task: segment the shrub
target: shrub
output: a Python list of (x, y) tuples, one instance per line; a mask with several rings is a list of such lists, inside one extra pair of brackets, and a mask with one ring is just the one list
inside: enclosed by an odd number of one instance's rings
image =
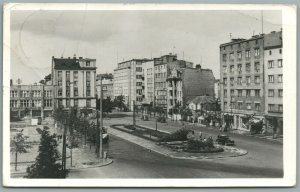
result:
[(196, 151), (209, 150), (214, 148), (213, 141), (213, 140), (209, 138), (205, 141), (201, 140), (188, 140), (188, 142), (187, 149), (192, 151)]
[(258, 121), (260, 122), (254, 123), (251, 125), (251, 132), (254, 133), (260, 133), (262, 130), (263, 126), (263, 122), (262, 121)]
[(166, 123), (166, 118), (164, 117), (158, 117), (157, 121), (161, 123)]
[(169, 135), (165, 136), (160, 140), (164, 142), (175, 141), (186, 141), (187, 139), (187, 134), (192, 130), (185, 129), (182, 129), (178, 130), (175, 132)]

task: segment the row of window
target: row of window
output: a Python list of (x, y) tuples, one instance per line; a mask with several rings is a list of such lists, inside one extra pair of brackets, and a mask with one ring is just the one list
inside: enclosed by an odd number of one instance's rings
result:
[[(252, 84), (251, 83), (251, 76), (246, 76), (243, 82), (243, 78), (242, 77), (238, 77), (237, 76), (236, 81), (235, 83), (235, 78), (233, 77), (230, 78), (230, 85), (232, 86), (236, 84), (238, 85), (242, 85), (244, 83), (248, 85)], [(261, 80), (260, 81), (260, 76), (258, 75), (256, 76), (254, 76), (254, 83), (256, 84), (260, 84)], [(227, 78), (223, 78), (224, 87), (225, 86), (229, 85), (228, 84)]]
[[(255, 62), (254, 65), (254, 72), (260, 72), (260, 64), (259, 62)], [(245, 71), (247, 72), (251, 72), (251, 63), (246, 63), (245, 66)], [(237, 70), (236, 70), (240, 75), (242, 72), (242, 68), (243, 64), (239, 63), (241, 64), (237, 64)], [(235, 67), (234, 65), (230, 65), (229, 70), (230, 73), (234, 73), (235, 71)], [(223, 66), (223, 73), (227, 73), (228, 71), (227, 66)]]
[[(258, 45), (258, 39), (256, 39), (252, 41), (246, 41), (241, 43), (241, 42), (236, 44), (238, 47), (239, 49), (243, 43), (245, 46), (249, 46), (249, 43), (253, 42), (254, 43), (256, 44), (254, 45)], [(221, 47), (224, 51), (226, 48), (226, 46)], [(232, 45), (231, 43), (230, 48), (233, 49), (233, 44)], [(227, 47), (229, 47), (228, 45)]]
[[(10, 107), (13, 108), (20, 108), (18, 107), (22, 108), (37, 107), (43, 107), (41, 106), (42, 102), (41, 100), (20, 100), (18, 103), (18, 100), (10, 100)], [(44, 100), (44, 107), (52, 107), (52, 100), (48, 99)]]
[(245, 108), (248, 110), (250, 110), (254, 109), (256, 111), (260, 111), (261, 109), (261, 104), (259, 103), (254, 103), (254, 107), (253, 104), (251, 102), (247, 102), (245, 103), (241, 101), (236, 102), (238, 103), (230, 103), (228, 107), (228, 103), (226, 102), (224, 102), (224, 105), (225, 109), (229, 109), (227, 108), (233, 109), (237, 109), (241, 110)]
[[(64, 107), (68, 108), (71, 107), (70, 100), (71, 99), (66, 99), (66, 103), (65, 106), (63, 104), (63, 102), (60, 98), (58, 101), (58, 106), (64, 106)], [(91, 99), (86, 99), (86, 107), (91, 107)], [(78, 99), (74, 99), (74, 106), (77, 107), (78, 107)]]
[[(274, 60), (269, 60), (268, 63), (268, 68), (274, 68), (275, 67), (275, 63)], [(282, 63), (282, 59), (278, 59), (277, 62), (277, 66), (278, 68), (282, 68), (283, 67)]]
[[(230, 89), (230, 95), (231, 97), (235, 96), (240, 97), (252, 97), (250, 96), (260, 97), (261, 95), (260, 89), (252, 89), (254, 90), (248, 89), (243, 89), (245, 90), (241, 89), (236, 90), (234, 89)], [(224, 89), (224, 98), (227, 98), (228, 96), (228, 90), (226, 89)]]
[(276, 105), (274, 104), (268, 104), (268, 111), (271, 112), (278, 112), (282, 113), (283, 111), (283, 105), (281, 104)]
[[(268, 97), (275, 97), (275, 90), (273, 89), (268, 89)], [(283, 97), (283, 89), (279, 89), (277, 90), (278, 96), (279, 97)]]
[(166, 82), (155, 82), (155, 88), (166, 88)]
[[(259, 57), (260, 55), (260, 49), (258, 48), (254, 48), (254, 55), (255, 57)], [(249, 49), (250, 50), (246, 50), (244, 56), (245, 54), (245, 58), (250, 58), (251, 56), (251, 50)], [(242, 59), (243, 55), (243, 51), (237, 51), (237, 55), (236, 55), (238, 59)], [(229, 54), (229, 60), (232, 61), (233, 61), (235, 57), (234, 52), (233, 52)], [(223, 62), (226, 62), (227, 60), (227, 54), (223, 54), (222, 58)]]
[(155, 78), (166, 78), (167, 77), (167, 73), (165, 72), (163, 73), (157, 73), (155, 74)]
[(166, 65), (158, 65), (160, 66), (155, 66), (155, 70), (158, 71), (163, 70), (161, 69), (166, 69)]
[[(271, 83), (275, 83), (275, 75), (268, 75), (268, 82)], [(282, 83), (283, 81), (283, 76), (284, 75), (280, 74), (278, 75), (277, 76), (277, 83)]]
[[(42, 97), (42, 91), (36, 90), (31, 91), (27, 90), (21, 90), (20, 93), (20, 97), (31, 97), (29, 96), (36, 97)], [(10, 91), (10, 97), (13, 98), (18, 97), (19, 95), (18, 93), (20, 92), (13, 90), (15, 91)], [(44, 92), (44, 97), (50, 97), (52, 96), (52, 92), (51, 90), (47, 90), (45, 91)]]

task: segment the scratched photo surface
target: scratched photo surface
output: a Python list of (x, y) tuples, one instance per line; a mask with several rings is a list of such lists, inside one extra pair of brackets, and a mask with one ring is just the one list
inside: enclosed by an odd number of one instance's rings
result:
[(63, 178), (67, 179), (100, 178), (162, 178), (283, 178), (283, 67), (283, 40), (282, 14), (281, 10), (129, 10), (17, 10), (12, 10), (10, 16), (10, 177), (18, 179), (41, 178)]

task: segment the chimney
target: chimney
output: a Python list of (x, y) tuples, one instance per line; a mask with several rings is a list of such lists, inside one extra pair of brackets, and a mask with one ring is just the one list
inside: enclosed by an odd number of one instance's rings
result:
[(194, 67), (197, 69), (201, 69), (201, 66), (202, 65), (198, 64)]
[(76, 54), (74, 54), (73, 57), (73, 59), (76, 59)]

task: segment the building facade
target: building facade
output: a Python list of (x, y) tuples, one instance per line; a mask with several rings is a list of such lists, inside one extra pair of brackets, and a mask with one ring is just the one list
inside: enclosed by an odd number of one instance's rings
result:
[[(108, 79), (104, 78), (103, 80), (102, 78), (102, 87), (103, 95), (103, 99), (105, 99), (109, 97), (113, 100), (114, 98), (114, 96), (113, 81), (114, 83), (113, 79)], [(100, 88), (101, 84), (100, 80), (101, 79), (97, 80), (96, 85), (96, 90), (98, 99), (99, 98), (101, 97), (101, 86)]]
[(177, 60), (177, 55), (169, 54), (170, 55), (165, 55), (158, 58), (154, 58), (154, 89), (155, 105), (161, 107), (166, 110), (167, 110), (168, 100), (167, 96), (168, 94), (167, 79), (173, 69), (188, 68), (192, 68), (194, 63), (181, 60)]
[(274, 128), (278, 134), (283, 134), (283, 75), (282, 44), (282, 31), (278, 32), (272, 32), (269, 34), (265, 35), (264, 39), (264, 58), (265, 80), (265, 105), (266, 123), (267, 131), (272, 133)]
[(220, 45), (220, 59), (221, 103), (221, 108), (225, 115), (229, 118), (232, 129), (250, 129), (246, 126), (250, 116), (254, 116), (263, 120), (265, 108), (264, 97), (264, 56), (264, 42), (263, 35), (258, 35), (248, 39), (232, 39), (231, 42)]
[(10, 105), (11, 115), (14, 116), (23, 117), (27, 115), (33, 116), (37, 116), (46, 117), (51, 115), (53, 111), (53, 105), (54, 101), (53, 92), (53, 86), (43, 85), (11, 85), (10, 88)]
[(198, 96), (207, 96), (214, 97), (214, 85), (215, 79), (212, 70), (208, 69), (201, 69), (200, 64), (195, 68), (189, 68), (173, 69), (167, 80), (168, 87), (167, 96), (168, 100), (167, 105), (167, 110), (169, 115), (173, 113), (171, 112), (177, 107), (185, 106), (189, 101)]
[(65, 108), (69, 108), (75, 106), (80, 108), (84, 108), (86, 107), (92, 109), (96, 108), (96, 59), (81, 58), (83, 57), (75, 58), (77, 57), (69, 58), (56, 58), (52, 57), (52, 84), (55, 90), (54, 95), (54, 102), (55, 106), (61, 105)]
[(126, 61), (119, 63), (117, 69), (114, 70), (114, 87), (113, 85), (114, 93), (114, 97), (116, 97), (120, 95), (123, 95), (125, 100), (125, 104), (128, 106), (129, 110), (133, 110), (134, 102), (136, 106), (141, 106), (144, 97), (143, 94), (143, 73), (142, 64), (147, 61), (150, 61), (147, 59), (131, 59), (133, 60)]
[(154, 104), (154, 61), (152, 60), (148, 61), (143, 63), (143, 73), (144, 83), (143, 81), (144, 89), (144, 103), (149, 104)]

